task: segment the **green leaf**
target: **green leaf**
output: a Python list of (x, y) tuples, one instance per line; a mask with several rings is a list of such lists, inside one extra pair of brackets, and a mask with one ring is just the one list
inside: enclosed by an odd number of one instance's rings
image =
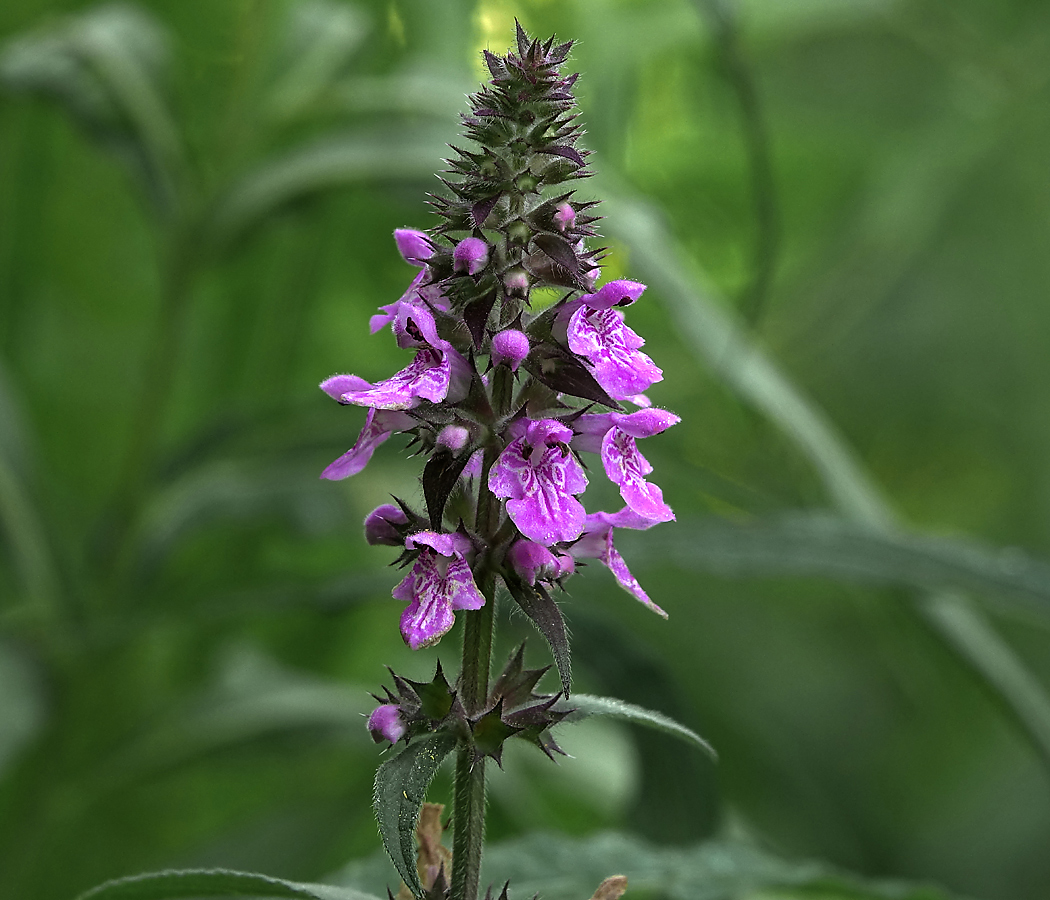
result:
[[(1050, 617), (1050, 564), (1032, 558), (1015, 548), (997, 549), (968, 540), (902, 532), (883, 532), (828, 514), (799, 512), (740, 524), (716, 518), (680, 522), (657, 544), (645, 546), (651, 561), (667, 560), (685, 569), (702, 570), (737, 577), (755, 577), (789, 575), (814, 575), (862, 583), (894, 585), (924, 590), (967, 590), (999, 597), (1009, 605)], [(624, 534), (625, 543), (638, 538)]]
[(417, 897), (424, 892), (416, 868), (415, 828), (426, 791), (440, 764), (455, 746), (455, 739), (447, 733), (439, 732), (413, 741), (394, 757), (383, 763), (376, 773), (374, 807), (384, 847), (405, 883)]
[(171, 898), (188, 898), (230, 896), (269, 898), (303, 898), (307, 900), (378, 900), (372, 895), (363, 893), (352, 888), (299, 883), (264, 875), (221, 869), (170, 870), (119, 879), (105, 883), (81, 895), (77, 900), (167, 900)]
[(38, 734), (46, 719), (46, 706), (41, 674), (25, 652), (5, 642), (0, 641), (0, 735), (0, 780), (9, 765), (17, 759), (19, 754)]
[(606, 716), (667, 733), (691, 744), (717, 759), (717, 753), (711, 745), (695, 732), (674, 720), (660, 713), (614, 698), (576, 693), (568, 700), (561, 702), (557, 708), (574, 710), (565, 719), (569, 722), (577, 721), (593, 716)]
[(354, 133), (322, 139), (295, 149), (258, 167), (236, 182), (215, 206), (211, 223), (212, 239), (223, 247), (233, 242), (274, 212), (287, 205), (320, 192), (373, 179), (427, 178), (439, 167), (444, 143), (449, 136), (445, 129), (413, 129), (405, 131), (364, 135)]
[(530, 897), (537, 892), (546, 900), (575, 900), (589, 896), (603, 879), (616, 873), (628, 876), (628, 895), (655, 896), (669, 900), (734, 900), (755, 896), (757, 891), (772, 891), (779, 900), (818, 896), (826, 900), (948, 900), (950, 894), (935, 886), (865, 880), (820, 862), (783, 860), (741, 842), (710, 842), (687, 848), (657, 848), (631, 836), (609, 833), (578, 840), (543, 833), (488, 847), (484, 861), (483, 883), (502, 883), (509, 878), (516, 897)]
[(71, 17), (54, 26), (11, 40), (0, 54), (0, 79), (9, 89), (47, 95), (62, 103), (95, 139), (111, 146), (141, 180), (154, 206), (163, 214), (172, 213), (183, 164), (181, 138), (169, 110), (165, 87), (169, 50), (167, 33), (150, 15), (133, 6), (112, 4)]

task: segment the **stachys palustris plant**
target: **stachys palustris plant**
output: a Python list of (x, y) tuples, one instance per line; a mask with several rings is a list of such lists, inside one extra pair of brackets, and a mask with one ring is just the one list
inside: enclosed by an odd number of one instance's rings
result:
[[(368, 408), (365, 424), (354, 446), (325, 470), (322, 478), (341, 479), (361, 472), (377, 447), (395, 433), (408, 433), (426, 459), (422, 472), (423, 510), (402, 500), (376, 508), (364, 521), (368, 543), (399, 546), (407, 573), (391, 593), (406, 605), (400, 619), (401, 635), (413, 650), (434, 645), (452, 626), (459, 610), (463, 633), (462, 670), (451, 685), (439, 667), (432, 682), (411, 682), (398, 676), (367, 723), (375, 739), (408, 746), (380, 770), (376, 801), (384, 841), (412, 894), (475, 900), (478, 889), (484, 809), (485, 757), (500, 760), (505, 739), (527, 739), (549, 755), (560, 751), (549, 730), (570, 711), (562, 697), (534, 691), (545, 669), (525, 669), (521, 649), (490, 686), (494, 596), (500, 582), (550, 643), (566, 697), (569, 693), (569, 653), (563, 618), (554, 598), (580, 559), (596, 559), (608, 567), (622, 587), (662, 617), (613, 544), (616, 528), (641, 529), (675, 519), (659, 488), (645, 479), (652, 469), (636, 444), (678, 423), (676, 414), (651, 406), (645, 393), (663, 374), (641, 349), (645, 341), (625, 323), (625, 312), (646, 290), (642, 283), (620, 279), (598, 286), (603, 249), (587, 246), (596, 236), (593, 200), (582, 201), (564, 184), (589, 176), (573, 90), (577, 75), (561, 75), (573, 42), (531, 41), (518, 24), (516, 53), (483, 55), (492, 79), (470, 98), (471, 112), (462, 118), (468, 148), (456, 148), (442, 180), (446, 190), (430, 201), (442, 221), (428, 232), (401, 228), (393, 234), (402, 257), (420, 270), (402, 296), (371, 318), (373, 333), (389, 328), (400, 348), (414, 354), (407, 367), (374, 385), (354, 375), (334, 375), (320, 386), (339, 403)], [(383, 793), (384, 769), (399, 762), (406, 771), (432, 771), (452, 748), (457, 751), (451, 884), (443, 870), (420, 876), (404, 851), (423, 797)], [(589, 482), (579, 455), (598, 453), (606, 476), (619, 488), (623, 509), (588, 513), (580, 499)], [(560, 300), (540, 310), (529, 301), (537, 288), (561, 289)]]

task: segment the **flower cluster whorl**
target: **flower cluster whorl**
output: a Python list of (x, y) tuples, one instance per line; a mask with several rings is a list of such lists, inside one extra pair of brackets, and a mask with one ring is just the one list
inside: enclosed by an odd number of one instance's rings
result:
[[(614, 528), (644, 529), (675, 518), (658, 487), (645, 480), (652, 468), (638, 450), (637, 440), (658, 434), (680, 421), (673, 413), (651, 407), (645, 393), (663, 374), (641, 348), (645, 341), (625, 323), (625, 310), (642, 296), (645, 285), (620, 278), (595, 289), (604, 249), (586, 246), (595, 236), (593, 206), (559, 185), (589, 176), (572, 90), (577, 77), (559, 74), (572, 44), (530, 41), (519, 32), (518, 52), (502, 57), (484, 52), (492, 80), (469, 99), (473, 111), (464, 117), (465, 136), (475, 148), (457, 149), (443, 181), (448, 193), (430, 200), (442, 221), (430, 233), (398, 228), (394, 241), (406, 262), (421, 269), (401, 297), (371, 318), (373, 333), (389, 326), (399, 347), (415, 354), (408, 366), (375, 385), (353, 375), (335, 375), (320, 387), (341, 403), (368, 408), (365, 425), (353, 448), (326, 468), (321, 477), (337, 480), (361, 472), (376, 448), (394, 433), (409, 433), (429, 457), (421, 477), (427, 515), (385, 504), (365, 521), (369, 543), (402, 544), (409, 572), (392, 593), (407, 604), (401, 619), (401, 634), (413, 649), (431, 645), (452, 627), (455, 609), (479, 609), (487, 600), (478, 587), (480, 567), (511, 585), (561, 585), (580, 557), (599, 559), (627, 591), (660, 614), (613, 547)], [(579, 498), (588, 485), (579, 453), (598, 453), (607, 476), (619, 489), (625, 505), (619, 512), (588, 514)], [(394, 740), (400, 724), (392, 712), (376, 713), (373, 731)], [(562, 289), (562, 299), (543, 309), (531, 303), (537, 288)]]

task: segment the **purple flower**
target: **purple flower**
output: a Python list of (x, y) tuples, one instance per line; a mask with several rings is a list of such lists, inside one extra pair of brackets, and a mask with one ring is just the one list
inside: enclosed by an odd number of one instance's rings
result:
[(418, 266), (423, 266), (428, 259), (433, 255), (433, 247), (429, 238), (424, 231), (413, 229), (395, 229), (394, 236), (398, 249), (405, 261)]
[(487, 263), (490, 249), (484, 240), (474, 237), (469, 237), (459, 242), (453, 252), (453, 267), (456, 272), (465, 271), (472, 276), (483, 269)]
[(380, 743), (385, 740), (394, 745), (405, 734), (406, 726), (401, 716), (399, 708), (396, 704), (382, 704), (373, 711), (367, 720), (367, 727), (375, 743)]
[(575, 566), (571, 556), (564, 553), (554, 554), (543, 545), (527, 539), (519, 539), (513, 544), (508, 552), (508, 561), (515, 572), (531, 585), (535, 584), (537, 580), (551, 581), (573, 573)]
[(572, 541), (579, 537), (583, 530), (586, 513), (582, 505), (574, 496), (586, 490), (587, 479), (580, 464), (567, 445), (572, 437), (572, 430), (553, 418), (534, 421), (525, 420), (524, 434), (513, 440), (503, 451), (493, 466), (489, 476), (489, 488), (496, 497), (507, 499), (508, 514), (524, 536), (547, 546), (562, 541)]
[[(331, 480), (340, 480), (359, 473), (368, 463), (376, 448), (390, 437), (394, 432), (407, 430), (419, 425), (414, 419), (404, 413), (386, 410), (369, 409), (364, 426), (357, 440), (351, 449), (329, 465), (321, 474), (321, 478)], [(333, 390), (337, 390), (345, 385), (338, 379), (355, 379), (358, 383), (363, 381), (353, 376), (334, 376), (321, 386), (330, 393), (333, 392), (324, 386), (336, 381)]]
[(396, 318), (399, 310), (403, 304), (435, 308), (445, 312), (449, 307), (448, 299), (444, 295), (441, 285), (428, 283), (431, 274), (427, 268), (416, 275), (401, 298), (393, 303), (379, 307), (380, 312), (372, 316), (369, 323), (371, 333), (376, 333)]
[(663, 372), (639, 348), (644, 345), (644, 340), (624, 324), (622, 311), (612, 308), (595, 308), (582, 303), (572, 314), (568, 324), (567, 335), (569, 349), (589, 360), (595, 379), (616, 400), (629, 400), (663, 378)]
[(610, 480), (619, 487), (621, 495), (631, 510), (644, 518), (657, 522), (674, 520), (674, 513), (664, 501), (660, 488), (646, 481), (645, 476), (652, 472), (652, 467), (637, 449), (636, 440), (660, 433), (679, 422), (680, 418), (674, 414), (661, 409), (642, 409), (630, 414), (615, 413), (582, 415), (573, 423), (577, 434), (572, 443), (574, 448), (581, 451), (600, 453), (605, 471)]
[(528, 337), (523, 332), (513, 329), (506, 329), (493, 336), (491, 347), (491, 358), (493, 365), (497, 366), (506, 363), (512, 371), (516, 371), (521, 362), (526, 359), (530, 350), (530, 343)]
[(595, 558), (610, 569), (620, 586), (660, 616), (667, 619), (667, 613), (654, 603), (628, 569), (626, 563), (613, 545), (613, 532), (616, 527), (644, 530), (657, 523), (638, 515), (627, 507), (617, 513), (598, 512), (587, 516), (585, 529), (582, 536), (569, 550), (575, 558)]
[(637, 300), (646, 289), (646, 285), (625, 279), (620, 279), (608, 283), (595, 293), (583, 295), (580, 299), (585, 305), (593, 309), (607, 309), (614, 306), (627, 306)]
[(469, 364), (458, 352), (443, 342), (444, 348), (427, 346), (420, 350), (411, 364), (386, 380), (372, 384), (354, 375), (336, 375), (321, 384), (321, 388), (343, 404), (353, 404), (383, 410), (405, 410), (416, 406), (421, 399), (436, 403), (447, 400), (454, 403), (466, 395), (471, 376)]
[(405, 542), (407, 549), (419, 548), (420, 552), (411, 571), (392, 591), (392, 597), (410, 603), (400, 618), (400, 630), (405, 641), (413, 650), (435, 644), (454, 624), (454, 609), (480, 609), (486, 600), (477, 587), (465, 555), (471, 548), (470, 540), (459, 533), (445, 534), (425, 530), (408, 537)]
[(555, 225), (559, 231), (564, 232), (575, 223), (575, 210), (567, 201), (558, 206), (553, 218)]
[(367, 543), (371, 545), (387, 545), (396, 546), (402, 544), (404, 527), (409, 522), (408, 517), (400, 507), (392, 504), (383, 504), (372, 511), (364, 520), (364, 530)]
[(527, 296), (530, 283), (528, 275), (523, 269), (517, 268), (509, 271), (503, 277), (504, 290), (509, 297), (523, 299)]

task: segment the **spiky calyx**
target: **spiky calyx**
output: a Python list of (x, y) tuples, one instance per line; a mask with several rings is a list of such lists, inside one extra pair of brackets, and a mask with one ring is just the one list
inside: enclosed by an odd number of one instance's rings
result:
[[(489, 352), (489, 322), (496, 330), (517, 324), (534, 288), (546, 285), (586, 291), (594, 285), (600, 251), (584, 249), (584, 239), (597, 235), (592, 226), (596, 219), (585, 212), (596, 204), (575, 201), (573, 191), (559, 193), (552, 190), (565, 182), (590, 176), (585, 164), (589, 152), (578, 144), (582, 134), (573, 89), (577, 75), (562, 77), (560, 70), (573, 44), (529, 39), (519, 24), (517, 28), (518, 52), (500, 56), (484, 51), (492, 80), (470, 98), (471, 113), (463, 116), (464, 133), (475, 149), (452, 148), (455, 153), (442, 180), (450, 195), (432, 197), (432, 203), (442, 220), (433, 233), (447, 238), (452, 247), (439, 246), (429, 263), (436, 276), (442, 278), (452, 311), (466, 319), (477, 352)], [(463, 259), (482, 260), (479, 241), (489, 249), (483, 261), (466, 268)]]

